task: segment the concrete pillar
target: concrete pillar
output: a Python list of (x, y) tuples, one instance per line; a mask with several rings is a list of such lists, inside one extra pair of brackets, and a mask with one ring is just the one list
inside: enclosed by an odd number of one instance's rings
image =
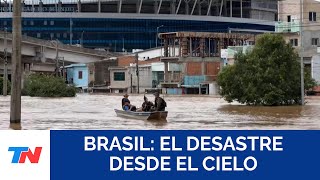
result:
[(171, 14), (175, 14), (176, 12), (176, 2), (175, 1), (171, 1), (170, 4), (170, 12)]
[(169, 56), (169, 52), (167, 51), (169, 51), (168, 40), (165, 36), (164, 41), (164, 57), (168, 57)]
[(189, 45), (189, 56), (192, 57), (193, 56), (192, 51), (193, 53), (192, 44), (192, 39), (190, 36)]
[(224, 4), (223, 2), (224, 8), (224, 13), (223, 13), (226, 18), (227, 14), (227, 0), (224, 0)]
[(101, 13), (101, 0), (98, 0), (98, 13)]
[(183, 37), (182, 40), (182, 44), (179, 45), (182, 46), (182, 56), (184, 57), (188, 56), (188, 48), (187, 43), (188, 39), (185, 37)]
[(203, 76), (206, 75), (206, 62), (202, 61), (201, 64), (201, 72)]
[(205, 53), (204, 54), (205, 46), (205, 40), (206, 39), (202, 38), (200, 40), (200, 57), (204, 57)]
[(220, 7), (218, 6), (216, 6), (214, 16), (219, 16)]
[(140, 6), (141, 0), (137, 0), (136, 5), (136, 13), (140, 13)]
[(168, 69), (168, 62), (164, 62), (164, 81), (167, 82), (168, 82), (168, 74), (169, 76)]
[(188, 2), (185, 2), (185, 14), (188, 15), (189, 15), (189, 6)]
[(219, 93), (219, 87), (217, 83), (215, 82), (213, 82), (209, 84), (209, 94), (212, 95), (218, 95)]
[(77, 5), (78, 12), (81, 12), (81, 0), (78, 0)]
[(230, 0), (230, 17), (233, 17), (233, 9), (232, 0)]
[(62, 4), (61, 0), (59, 0), (58, 3), (58, 10), (56, 11), (61, 12)]
[(43, 2), (40, 0), (39, 3), (39, 12), (42, 12), (43, 10)]
[[(170, 68), (171, 71), (170, 82), (173, 82), (174, 78), (174, 72), (172, 68)], [(170, 67), (170, 64), (169, 65)]]
[(24, 72), (27, 74), (31, 73), (30, 72), (30, 64), (24, 64)]
[(158, 10), (158, 1), (155, 1), (154, 4), (154, 14), (157, 14)]
[(122, 0), (119, 0), (117, 4), (117, 7), (118, 11), (116, 12), (121, 13), (122, 7)]
[(201, 3), (202, 2), (198, 1), (198, 15), (201, 15)]

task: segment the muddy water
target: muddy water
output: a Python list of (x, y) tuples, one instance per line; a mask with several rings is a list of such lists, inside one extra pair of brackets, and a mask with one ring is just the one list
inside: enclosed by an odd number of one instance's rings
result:
[[(80, 94), (73, 98), (40, 98), (22, 97), (22, 129), (320, 129), (320, 98), (316, 98), (308, 99), (308, 104), (303, 107), (298, 106), (282, 107), (251, 107), (235, 104), (230, 105), (223, 100), (219, 98), (200, 96), (166, 96), (165, 99), (167, 101), (169, 114), (166, 122), (152, 122), (128, 119), (121, 118), (116, 116), (114, 109), (121, 107), (121, 96), (113, 95), (100, 95)], [(0, 129), (9, 129), (9, 107), (10, 97), (4, 97), (0, 96)], [(132, 103), (138, 106), (142, 104), (143, 99), (143, 95), (133, 95), (129, 97)], [(153, 99), (152, 95), (148, 95), (149, 99)]]

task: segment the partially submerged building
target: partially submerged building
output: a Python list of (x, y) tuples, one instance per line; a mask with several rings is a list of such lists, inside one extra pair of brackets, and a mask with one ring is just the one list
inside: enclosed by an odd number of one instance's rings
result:
[[(217, 76), (224, 63), (221, 59), (221, 50), (231, 46), (241, 46), (247, 43), (248, 40), (254, 40), (255, 35), (251, 34), (235, 33), (214, 33), (192, 32), (175, 32), (171, 33), (161, 33), (159, 36), (163, 43), (164, 47), (164, 53), (161, 58), (161, 62), (164, 62), (164, 82), (161, 84), (162, 88), (169, 89), (169, 91), (176, 91), (178, 90), (185, 94), (218, 94), (218, 88), (216, 81)], [(168, 70), (169, 64), (178, 64), (181, 68), (181, 77), (180, 81), (172, 81), (169, 74), (170, 74)]]
[[(279, 22), (276, 23), (276, 33), (282, 34), (285, 39), (287, 43), (289, 43), (298, 51), (299, 55), (303, 57), (304, 65), (309, 68), (311, 68), (312, 73), (312, 77), (320, 83), (319, 63), (320, 63), (319, 53), (320, 39), (320, 19), (319, 15), (320, 3), (319, 1), (311, 0), (304, 0), (300, 5), (300, 0), (286, 0), (278, 2), (278, 6)], [(301, 43), (300, 33), (303, 29), (303, 42)], [(303, 47), (303, 54), (301, 54), (301, 44)], [(301, 11), (301, 7), (302, 5), (302, 13)], [(300, 20), (302, 19), (302, 25)]]
[(92, 66), (88, 64), (72, 64), (70, 65), (65, 67), (66, 71), (66, 79), (69, 84), (74, 84), (75, 86), (84, 90), (86, 90), (89, 88), (90, 82), (93, 82), (94, 80), (94, 71)]
[(123, 67), (111, 67), (109, 68), (110, 72), (110, 92), (113, 93), (143, 93), (148, 89), (152, 88), (152, 77), (153, 79), (151, 65), (142, 65), (138, 67), (139, 71), (139, 76), (137, 76), (137, 68), (136, 64), (131, 64), (131, 66)]

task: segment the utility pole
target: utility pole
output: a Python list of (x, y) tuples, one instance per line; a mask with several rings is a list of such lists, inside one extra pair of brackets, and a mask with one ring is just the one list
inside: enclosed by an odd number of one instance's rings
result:
[(136, 64), (136, 68), (137, 82), (137, 89), (138, 95), (140, 92), (139, 87), (140, 89), (139, 78), (139, 72), (138, 57), (138, 53), (135, 54)]
[(4, 41), (4, 70), (3, 85), (3, 96), (7, 96), (7, 90), (8, 74), (8, 69), (7, 65), (8, 67), (7, 54), (7, 28), (5, 28)]
[(303, 38), (303, 0), (300, 0), (300, 45), (301, 50), (300, 54), (301, 54), (300, 56), (301, 60), (300, 59), (301, 63), (300, 61), (301, 69), (301, 105), (304, 105), (305, 103), (305, 99), (304, 82), (304, 55)]
[(12, 63), (11, 61), (12, 66), (11, 70), (12, 78), (11, 101), (10, 112), (10, 123), (20, 123), (21, 121), (21, 67), (21, 1), (19, 0), (13, 0), (13, 18), (12, 16), (13, 22), (13, 28), (12, 32), (13, 36), (12, 41)]
[(72, 40), (73, 36), (72, 29), (73, 23), (72, 19), (72, 15), (71, 13), (70, 24), (70, 30), (69, 28), (70, 34), (70, 45), (72, 45)]
[(131, 75), (130, 79), (131, 77), (131, 80), (130, 83), (131, 81), (130, 85), (131, 89), (131, 93), (133, 93), (132, 78), (134, 77), (132, 77), (132, 73), (129, 75)]
[(62, 70), (62, 74), (64, 81), (66, 80), (65, 73), (65, 64), (64, 57), (62, 57), (62, 65), (63, 63), (62, 67), (63, 66)]
[(58, 78), (59, 74), (59, 53), (58, 40), (54, 41), (56, 42), (56, 75)]

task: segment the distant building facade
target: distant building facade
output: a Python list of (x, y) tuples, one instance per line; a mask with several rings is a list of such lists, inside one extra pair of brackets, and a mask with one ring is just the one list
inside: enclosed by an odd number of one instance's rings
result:
[[(138, 82), (137, 69), (135, 64), (130, 65), (132, 66), (122, 67), (111, 67), (109, 68), (110, 72), (110, 81), (111, 79), (110, 88), (110, 92), (113, 93), (144, 93), (147, 89), (151, 89), (152, 87), (152, 79), (153, 81), (152, 70), (151, 65), (143, 65), (139, 66), (139, 84)], [(138, 89), (139, 86), (139, 91)]]
[(94, 71), (90, 65), (84, 64), (72, 64), (70, 65), (65, 67), (66, 71), (66, 79), (69, 84), (74, 84), (76, 88), (77, 87), (83, 89), (88, 89), (90, 82), (93, 82), (94, 80)]
[[(246, 44), (248, 40), (252, 40), (255, 36), (254, 34), (234, 33), (214, 33), (192, 32), (173, 32), (171, 33), (161, 33), (160, 37), (164, 43), (164, 53), (160, 60), (164, 63), (164, 82), (161, 84), (163, 88), (170, 89), (170, 91), (180, 91), (184, 94), (198, 94), (217, 95), (219, 88), (216, 82), (217, 75), (221, 69), (226, 63), (220, 58), (223, 53), (223, 49), (226, 49), (230, 46), (242, 46)], [(169, 64), (177, 64), (181, 69), (181, 77), (180, 81), (171, 81), (169, 69)], [(178, 48), (178, 51), (173, 50)]]
[[(305, 66), (311, 68), (312, 73), (312, 77), (320, 83), (320, 73), (318, 73), (320, 70), (319, 48), (320, 44), (320, 11), (319, 13), (320, 6), (320, 2), (313, 0), (304, 0), (301, 5), (299, 0), (286, 0), (282, 1), (279, 1), (278, 11), (279, 17), (279, 22), (276, 23), (276, 33), (279, 33), (283, 35), (287, 43), (290, 43), (299, 53), (300, 57), (303, 56)], [(300, 20), (302, 18), (303, 40), (302, 45), (304, 52), (301, 56), (301, 47), (300, 30), (301, 25)], [(303, 17), (300, 18), (301, 6), (302, 5), (302, 11)]]
[[(61, 0), (55, 1), (23, 1), (22, 6), (23, 13), (22, 26), (22, 33), (29, 36), (49, 40), (57, 39), (66, 44), (83, 44), (84, 47), (106, 49), (110, 51), (119, 51), (128, 52), (134, 49), (146, 49), (161, 46), (161, 41), (155, 37), (161, 32), (187, 31), (194, 32), (228, 32), (229, 28), (245, 31), (253, 31), (257, 30), (268, 31), (274, 31), (274, 23), (277, 18), (277, 0), (270, 0), (266, 1), (256, 0), (165, 0), (97, 0), (84, 1), (78, 0), (65, 1)], [(0, 1), (0, 29), (7, 27), (10, 32), (12, 29), (12, 1)]]

